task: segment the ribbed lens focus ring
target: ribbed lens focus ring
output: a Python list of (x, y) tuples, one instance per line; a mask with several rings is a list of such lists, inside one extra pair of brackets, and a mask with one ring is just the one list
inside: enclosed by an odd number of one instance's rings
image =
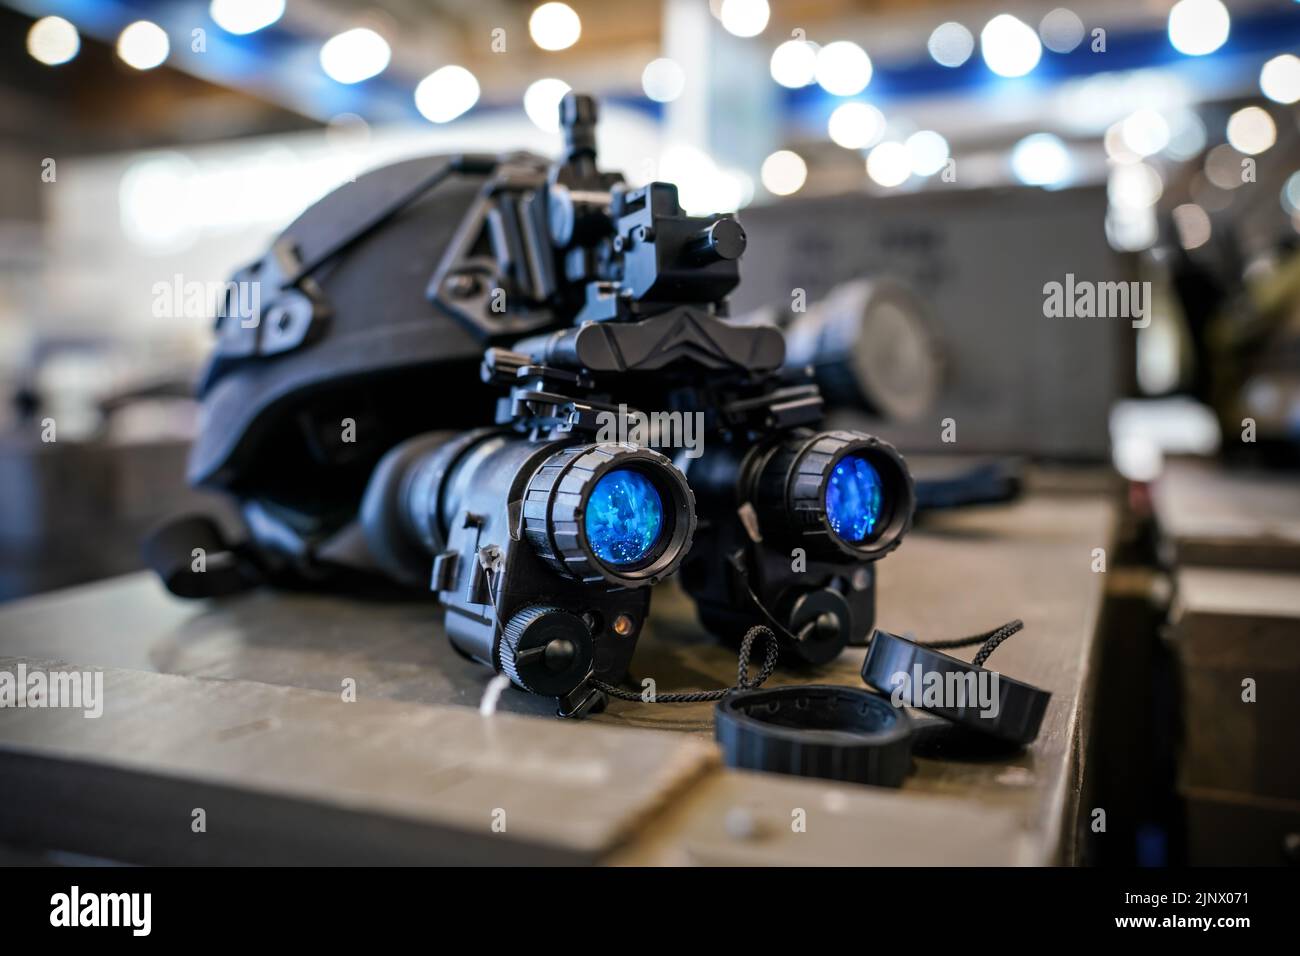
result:
[(562, 575), (587, 583), (604, 583), (613, 587), (637, 587), (653, 584), (674, 572), (689, 550), (696, 524), (694, 497), (685, 478), (667, 457), (650, 449), (625, 444), (606, 443), (565, 448), (547, 459), (529, 480), (523, 504), (523, 532), (536, 553)]
[(910, 527), (916, 499), (912, 479), (903, 458), (889, 443), (860, 431), (801, 433), (786, 439), (771, 451), (758, 472), (755, 496), (765, 534), (772, 534), (819, 557), (847, 556), (859, 560), (876, 560), (896, 548)]

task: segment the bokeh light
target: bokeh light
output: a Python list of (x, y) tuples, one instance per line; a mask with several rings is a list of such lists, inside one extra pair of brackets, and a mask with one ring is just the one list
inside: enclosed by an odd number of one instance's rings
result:
[(1226, 136), (1228, 143), (1238, 151), (1247, 155), (1256, 155), (1264, 152), (1273, 146), (1276, 141), (1276, 125), (1267, 111), (1257, 106), (1250, 106), (1237, 111), (1230, 116), (1226, 128)]
[(377, 75), (387, 68), (391, 58), (391, 50), (388, 43), (376, 32), (368, 28), (354, 28), (330, 38), (321, 48), (320, 61), (323, 71), (336, 82), (349, 85), (358, 83)]
[(1230, 18), (1227, 10), (1219, 0), (1179, 0), (1170, 11), (1168, 22), (1168, 34), (1171, 45), (1178, 51), (1187, 55), (1197, 56), (1212, 53), (1225, 43), (1230, 33)]
[(214, 22), (224, 30), (234, 35), (247, 35), (272, 25), (282, 17), (285, 11), (285, 0), (212, 0), (209, 11)]
[(769, 155), (761, 165), (760, 178), (765, 188), (771, 193), (778, 196), (786, 196), (797, 192), (807, 180), (807, 167), (805, 161), (798, 154), (788, 150), (780, 150)]
[(868, 176), (878, 185), (888, 188), (896, 187), (907, 181), (912, 173), (912, 157), (906, 145), (895, 141), (888, 141), (875, 146), (868, 155), (866, 165)]
[(861, 102), (848, 102), (840, 105), (832, 113), (828, 122), (828, 133), (832, 141), (838, 145), (847, 149), (865, 149), (877, 143), (883, 135), (886, 127), (885, 116), (873, 105)]
[(557, 51), (569, 48), (577, 42), (581, 34), (581, 21), (577, 13), (567, 4), (559, 2), (548, 2), (542, 4), (533, 11), (529, 21), (530, 36), (539, 48), (549, 51)]
[(1042, 54), (1042, 46), (1036, 32), (1022, 21), (1008, 14), (1000, 14), (989, 21), (981, 32), (980, 38), (981, 52), (985, 62), (991, 71), (1001, 76), (1011, 78), (1023, 76), (1031, 72), (1038, 63)]
[(723, 0), (719, 17), (724, 28), (734, 35), (744, 38), (756, 36), (765, 30), (770, 17), (770, 9), (767, 0)]
[(1267, 98), (1281, 104), (1290, 104), (1300, 100), (1300, 59), (1292, 54), (1282, 54), (1267, 61), (1261, 69), (1260, 78), (1260, 89)]
[(820, 49), (817, 54), (815, 74), (818, 83), (826, 92), (839, 96), (855, 96), (869, 85), (873, 74), (873, 66), (867, 53), (855, 43), (848, 41), (836, 41)]
[(789, 40), (779, 45), (772, 54), (769, 66), (772, 78), (783, 87), (794, 89), (801, 88), (812, 83), (816, 76), (817, 49), (813, 44), (800, 40)]
[(684, 70), (675, 60), (668, 58), (659, 58), (650, 62), (642, 72), (642, 87), (647, 97), (657, 102), (667, 103), (677, 99), (683, 93), (686, 83), (686, 76)]
[(571, 89), (568, 83), (556, 78), (544, 78), (535, 81), (526, 89), (523, 99), (524, 111), (535, 125), (546, 132), (555, 133), (560, 131), (560, 104), (564, 97)]
[(38, 61), (47, 65), (58, 65), (71, 61), (80, 50), (80, 38), (76, 27), (66, 19), (56, 16), (48, 16), (35, 21), (27, 34), (26, 47), (29, 54)]
[(1052, 133), (1036, 133), (1022, 138), (1013, 147), (1010, 162), (1013, 173), (1019, 181), (1027, 185), (1049, 187), (1061, 185), (1068, 180), (1072, 172), (1072, 160), (1068, 149), (1063, 141)]
[(429, 121), (440, 124), (451, 121), (466, 112), (476, 104), (480, 94), (479, 84), (473, 73), (459, 65), (449, 65), (440, 68), (425, 78), (417, 85), (414, 96), (417, 109)]
[(959, 67), (966, 62), (973, 53), (975, 41), (970, 31), (958, 22), (946, 22), (935, 28), (928, 39), (927, 48), (932, 58), (940, 65), (951, 68)]

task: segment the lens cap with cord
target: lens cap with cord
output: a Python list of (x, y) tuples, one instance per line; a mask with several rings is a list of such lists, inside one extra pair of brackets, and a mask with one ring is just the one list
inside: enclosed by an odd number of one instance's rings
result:
[[(714, 735), (723, 749), (724, 762), (731, 767), (886, 786), (899, 786), (909, 771), (913, 749), (926, 736), (906, 712), (904, 704), (920, 709), (927, 723), (955, 722), (993, 739), (1022, 746), (1036, 737), (1051, 694), (981, 666), (1004, 640), (1023, 629), (1023, 622), (1014, 620), (994, 630), (964, 638), (922, 644), (877, 629), (863, 668), (863, 678), (874, 690), (833, 685), (797, 685), (763, 689), (750, 685), (737, 688), (717, 704)], [(969, 665), (938, 650), (981, 644)], [(901, 685), (906, 693), (897, 700), (894, 689)], [(946, 697), (948, 687), (953, 687), (955, 700)], [(939, 693), (925, 693), (937, 684)]]
[(899, 786), (911, 767), (911, 722), (904, 710), (893, 706), (889, 699), (861, 688), (831, 685), (795, 685), (733, 692), (717, 704), (714, 735), (722, 748), (725, 763), (731, 767), (893, 787)]
[[(929, 714), (935, 714), (971, 730), (1017, 745), (1027, 745), (1037, 737), (1051, 693), (981, 666), (995, 647), (1024, 626), (1020, 621), (1014, 621), (994, 631), (968, 639), (927, 645), (877, 629), (861, 670), (864, 682), (882, 693)], [(970, 664), (943, 653), (935, 648), (977, 643), (983, 645)]]

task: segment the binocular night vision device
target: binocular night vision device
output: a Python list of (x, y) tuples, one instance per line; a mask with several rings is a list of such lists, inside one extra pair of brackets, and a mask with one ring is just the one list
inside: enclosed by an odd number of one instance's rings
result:
[[(866, 644), (874, 623), (875, 562), (898, 546), (911, 524), (916, 497), (906, 463), (891, 445), (864, 432), (820, 430), (824, 404), (815, 381), (790, 377), (782, 334), (774, 326), (728, 321), (726, 297), (736, 287), (747, 236), (733, 216), (691, 217), (680, 208), (676, 187), (659, 181), (635, 188), (596, 167), (594, 101), (571, 93), (561, 104), (565, 154), (555, 164), (537, 156), (453, 157), (431, 174), (410, 180), (346, 236), (311, 253), (285, 241), (250, 272), (273, 286), (261, 309), (305, 324), (304, 345), (329, 332), (329, 259), (355, 247), (380, 224), (401, 218), (426, 191), (460, 174), (475, 184), (426, 281), (423, 298), (446, 325), (446, 342), (476, 342), (472, 386), (454, 361), (401, 391), (403, 400), (450, 412), (446, 419), (406, 415), (405, 434), (389, 435), (372, 460), (341, 457), (355, 495), (349, 548), (323, 533), (298, 550), (366, 567), (400, 584), (437, 591), (452, 646), (528, 691), (560, 699), (562, 714), (584, 714), (598, 699), (592, 680), (616, 685), (626, 678), (655, 585), (676, 574), (707, 630), (732, 643), (757, 623), (775, 632), (784, 664), (825, 664), (849, 644)], [(244, 490), (244, 513), (260, 542), (283, 540), (285, 528), (302, 528), (302, 509)], [(245, 324), (222, 314), (218, 327), (238, 339)], [(263, 328), (243, 350), (256, 355), (262, 337), (285, 331)]]

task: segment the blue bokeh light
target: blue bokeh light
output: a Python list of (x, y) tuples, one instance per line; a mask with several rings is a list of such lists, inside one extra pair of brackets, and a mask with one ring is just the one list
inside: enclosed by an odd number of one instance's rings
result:
[(876, 532), (883, 510), (883, 492), (881, 478), (874, 466), (864, 456), (849, 454), (836, 463), (826, 487), (825, 496), (826, 515), (834, 533), (844, 540), (857, 543), (866, 540)]
[(597, 558), (609, 565), (622, 567), (643, 562), (651, 553), (661, 536), (664, 525), (663, 500), (654, 485), (642, 472), (626, 469), (616, 469), (605, 474), (590, 493), (585, 512), (585, 529), (588, 542)]

